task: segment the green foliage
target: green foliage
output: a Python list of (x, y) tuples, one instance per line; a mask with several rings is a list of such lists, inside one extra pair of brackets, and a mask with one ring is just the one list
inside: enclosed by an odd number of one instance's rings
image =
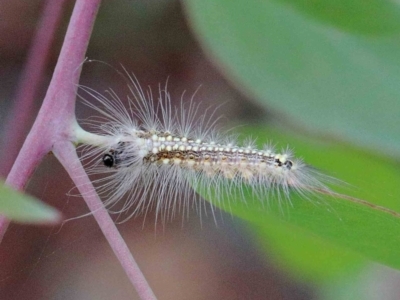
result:
[(398, 33), (400, 32), (400, 7), (392, 1), (370, 0), (333, 0), (329, 1), (323, 0), (281, 0), (281, 2), (285, 2), (290, 6), (306, 14), (320, 22), (324, 22), (328, 25), (346, 31), (368, 35), (376, 35)]
[(55, 222), (60, 221), (60, 216), (58, 212), (54, 209), (47, 205), (25, 194), (16, 191), (6, 186), (2, 183), (0, 183), (0, 214), (5, 216), (10, 219), (17, 222), (30, 223), (43, 223)]
[[(268, 0), (264, 1), (196, 0), (185, 0), (185, 7), (189, 20), (204, 50), (226, 76), (240, 89), (257, 100), (266, 108), (286, 116), (290, 122), (322, 135), (336, 136), (336, 140), (323, 141), (293, 132), (284, 133), (280, 130), (260, 128), (244, 128), (244, 135), (257, 136), (259, 144), (271, 140), (283, 146), (289, 145), (308, 163), (350, 185), (332, 186), (333, 190), (400, 212), (400, 164), (392, 159), (400, 155), (400, 17), (400, 5), (390, 0), (311, 0)], [(260, 246), (266, 249), (269, 257), (298, 277), (324, 281), (340, 274), (351, 273), (370, 259), (400, 270), (399, 239), (400, 221), (398, 217), (371, 206), (326, 196), (315, 197), (309, 200), (293, 195), (290, 203), (272, 199), (261, 199), (269, 204), (262, 208), (260, 203), (248, 200), (245, 205), (238, 199), (226, 199), (220, 206), (248, 221), (250, 231)], [(364, 151), (347, 143), (337, 142), (342, 139), (375, 151)]]
[(374, 148), (392, 155), (400, 155), (400, 88), (400, 41), (399, 37), (400, 19), (400, 6), (389, 0), (371, 0), (331, 1), (323, 0), (307, 1), (277, 0), (255, 1), (206, 0), (202, 1), (185, 0), (189, 20), (203, 47), (223, 73), (239, 87), (257, 99), (262, 105), (284, 113), (292, 120), (313, 130), (333, 133), (359, 144)]
[[(228, 198), (221, 206), (235, 215), (247, 220), (254, 235), (262, 246), (268, 246), (276, 261), (299, 276), (315, 280), (326, 280), (340, 272), (352, 270), (365, 260), (370, 259), (400, 270), (400, 259), (398, 252), (400, 245), (400, 238), (398, 234), (400, 227), (399, 217), (370, 206), (352, 202), (348, 200), (323, 195), (313, 196), (309, 199), (293, 194), (290, 201), (275, 198), (263, 199), (259, 202), (247, 199), (246, 205), (241, 199)], [(248, 127), (243, 134), (257, 136), (260, 145), (271, 140), (281, 140), (280, 144), (285, 146), (289, 144), (311, 164), (323, 170), (329, 170), (330, 174), (349, 183), (331, 187), (336, 191), (366, 200), (370, 203), (400, 211), (400, 189), (398, 184), (400, 180), (400, 171), (391, 161), (354, 148), (350, 145), (320, 141), (296, 134), (283, 133), (282, 131)], [(252, 199), (251, 190), (245, 198)]]

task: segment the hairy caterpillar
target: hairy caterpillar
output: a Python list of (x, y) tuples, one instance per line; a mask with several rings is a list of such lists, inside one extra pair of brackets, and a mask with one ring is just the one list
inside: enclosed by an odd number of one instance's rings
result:
[(233, 196), (242, 198), (246, 201), (245, 191), (251, 190), (251, 198), (266, 202), (273, 196), (279, 201), (290, 198), (290, 193), (295, 192), (307, 198), (314, 192), (331, 193), (320, 179), (321, 175), (298, 159), (294, 158), (289, 148), (278, 153), (270, 144), (258, 149), (252, 139), (240, 145), (233, 136), (218, 134), (215, 128), (214, 112), (199, 113), (199, 105), (192, 100), (187, 103), (182, 102), (176, 107), (172, 106), (169, 93), (160, 87), (158, 96), (154, 98), (150, 89), (145, 92), (138, 83), (136, 77), (128, 75), (130, 80), (128, 102), (126, 107), (114, 91), (108, 90), (104, 95), (86, 87), (81, 87), (82, 91), (95, 99), (95, 103), (86, 103), (102, 116), (89, 121), (98, 138), (89, 148), (85, 148), (83, 159), (91, 158), (88, 174), (104, 174), (104, 177), (95, 181), (99, 193), (105, 200), (105, 204), (110, 210), (122, 197), (127, 196), (128, 200), (115, 212), (126, 213), (130, 216), (153, 209), (162, 215), (163, 219), (171, 218), (178, 212), (186, 213), (191, 205), (198, 205), (196, 191), (202, 191), (202, 195), (215, 204), (223, 205)]

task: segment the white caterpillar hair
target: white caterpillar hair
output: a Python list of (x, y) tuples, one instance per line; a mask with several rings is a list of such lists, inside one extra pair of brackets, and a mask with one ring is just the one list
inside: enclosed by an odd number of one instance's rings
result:
[(104, 200), (109, 210), (124, 196), (128, 197), (122, 208), (118, 208), (118, 213), (126, 212), (129, 216), (154, 210), (165, 219), (173, 217), (178, 212), (185, 214), (191, 206), (195, 205), (201, 211), (197, 190), (212, 203), (222, 206), (231, 198), (241, 198), (247, 201), (249, 197), (264, 202), (268, 201), (273, 197), (278, 201), (285, 199), (289, 200), (292, 192), (298, 193), (307, 198), (316, 191), (331, 192), (320, 180), (319, 173), (293, 157), (289, 148), (280, 153), (268, 144), (257, 150), (254, 141), (249, 140), (243, 144), (238, 144), (233, 136), (222, 137), (215, 129), (214, 111), (209, 110), (201, 114), (199, 105), (192, 100), (186, 103), (182, 101), (177, 107), (173, 106), (168, 91), (160, 87), (158, 96), (155, 100), (150, 89), (144, 91), (139, 84), (136, 77), (128, 75), (130, 81), (127, 105), (123, 103), (114, 91), (108, 90), (105, 94), (101, 94), (88, 87), (81, 87), (82, 91), (95, 99), (94, 103), (85, 102), (100, 114), (100, 118), (92, 118), (89, 123), (102, 140), (97, 147), (87, 145), (82, 157), (86, 161), (90, 157), (89, 174), (104, 174), (102, 178), (94, 181), (99, 194)]

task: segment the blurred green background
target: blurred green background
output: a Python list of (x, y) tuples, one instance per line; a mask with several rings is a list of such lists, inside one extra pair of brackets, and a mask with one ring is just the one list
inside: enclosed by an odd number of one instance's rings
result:
[[(87, 56), (118, 68), (120, 64), (137, 75), (142, 85), (156, 88), (169, 77), (169, 90), (177, 103), (185, 89), (187, 99), (201, 86), (195, 98), (206, 106), (223, 104), (223, 128), (238, 125), (235, 132), (256, 138), (259, 145), (271, 141), (284, 148), (288, 145), (309, 164), (347, 184), (332, 186), (334, 190), (400, 212), (400, 120), (400, 42), (400, 4), (393, 1), (364, 0), (308, 1), (275, 0), (257, 1), (202, 0), (166, 1), (121, 1), (104, 1), (99, 13)], [(188, 220), (178, 219), (161, 228), (154, 229), (154, 214), (133, 219), (119, 226), (159, 299), (399, 299), (399, 281), (400, 256), (399, 218), (371, 207), (328, 197), (307, 200), (294, 196), (291, 203), (279, 203), (271, 198), (263, 209), (259, 202), (249, 201), (246, 205), (233, 199), (229, 214), (217, 214), (218, 227), (211, 216), (200, 218), (194, 210)], [(92, 219), (88, 217), (67, 222), (64, 226), (51, 229), (12, 225), (0, 249), (0, 292), (4, 299), (129, 299), (136, 296)], [(44, 1), (18, 1), (1, 4), (0, 43), (1, 117), (7, 114)], [(61, 182), (54, 175), (64, 172), (53, 157), (48, 157), (36, 173), (29, 186), (30, 192), (61, 210), (68, 218), (76, 217), (86, 212), (82, 199), (65, 195), (75, 193), (65, 173)], [(112, 68), (102, 63), (84, 63), (81, 83), (102, 92), (110, 86), (122, 96), (127, 93), (125, 84)], [(38, 108), (53, 70), (73, 4), (70, 0), (51, 55), (46, 79), (36, 101)], [(77, 117), (82, 120), (94, 113), (78, 102)], [(241, 218), (231, 218), (230, 212)]]

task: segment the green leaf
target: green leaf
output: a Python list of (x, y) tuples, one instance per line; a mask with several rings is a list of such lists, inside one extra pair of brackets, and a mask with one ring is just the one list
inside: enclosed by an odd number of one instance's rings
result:
[(282, 269), (287, 270), (293, 276), (302, 280), (327, 282), (347, 274), (353, 275), (360, 267), (365, 265), (366, 261), (361, 255), (318, 237), (309, 232), (291, 224), (284, 223), (267, 215), (264, 223), (249, 222), (249, 227), (255, 235), (256, 242), (264, 249), (269, 261), (272, 261)]
[(2, 183), (0, 183), (0, 215), (4, 215), (9, 219), (14, 221), (26, 223), (55, 223), (60, 221), (61, 217), (59, 213), (54, 209), (47, 205), (37, 200), (32, 197), (14, 190), (6, 186)]
[(387, 34), (398, 33), (400, 29), (400, 6), (392, 1), (372, 0), (311, 0), (281, 0), (281, 1), (298, 10), (319, 21), (346, 31), (368, 35)]
[[(362, 27), (365, 22), (357, 21), (358, 25), (343, 25), (350, 18), (345, 14), (342, 21), (334, 20), (319, 8), (312, 5), (305, 6), (306, 1), (275, 1), (185, 0), (189, 20), (203, 47), (223, 73), (237, 86), (256, 99), (267, 108), (280, 111), (296, 124), (301, 124), (309, 129), (332, 133), (358, 144), (368, 146), (393, 155), (400, 155), (400, 87), (400, 40), (398, 34), (391, 36), (372, 36), (355, 34), (343, 29), (344, 26), (366, 32), (371, 29)], [(400, 22), (398, 15), (400, 6), (392, 1), (383, 1), (368, 7), (371, 11), (353, 18), (367, 19), (374, 15), (373, 28), (399, 27)], [(355, 11), (367, 10), (362, 6), (365, 1), (354, 1), (347, 1), (349, 5), (359, 5)], [(327, 1), (319, 1), (325, 5), (335, 5), (339, 2)], [(392, 10), (392, 14), (385, 15), (388, 8)]]
[[(349, 272), (368, 259), (384, 264), (393, 268), (400, 269), (400, 258), (399, 254), (400, 244), (400, 217), (371, 206), (322, 195), (308, 199), (295, 194), (291, 195), (290, 202), (273, 198), (254, 200), (251, 190), (244, 188), (244, 198), (229, 197), (219, 206), (248, 222), (261, 246), (268, 246), (276, 262), (282, 265), (298, 276), (318, 280), (325, 280), (344, 271)], [(400, 212), (400, 170), (391, 160), (356, 149), (342, 143), (320, 141), (295, 134), (287, 134), (280, 131), (248, 127), (243, 132), (244, 136), (255, 135), (260, 146), (270, 140), (277, 141), (283, 146), (289, 145), (295, 149), (297, 156), (303, 157), (306, 162), (322, 170), (329, 170), (329, 174), (350, 184), (331, 187), (337, 192), (366, 200), (373, 204)]]

